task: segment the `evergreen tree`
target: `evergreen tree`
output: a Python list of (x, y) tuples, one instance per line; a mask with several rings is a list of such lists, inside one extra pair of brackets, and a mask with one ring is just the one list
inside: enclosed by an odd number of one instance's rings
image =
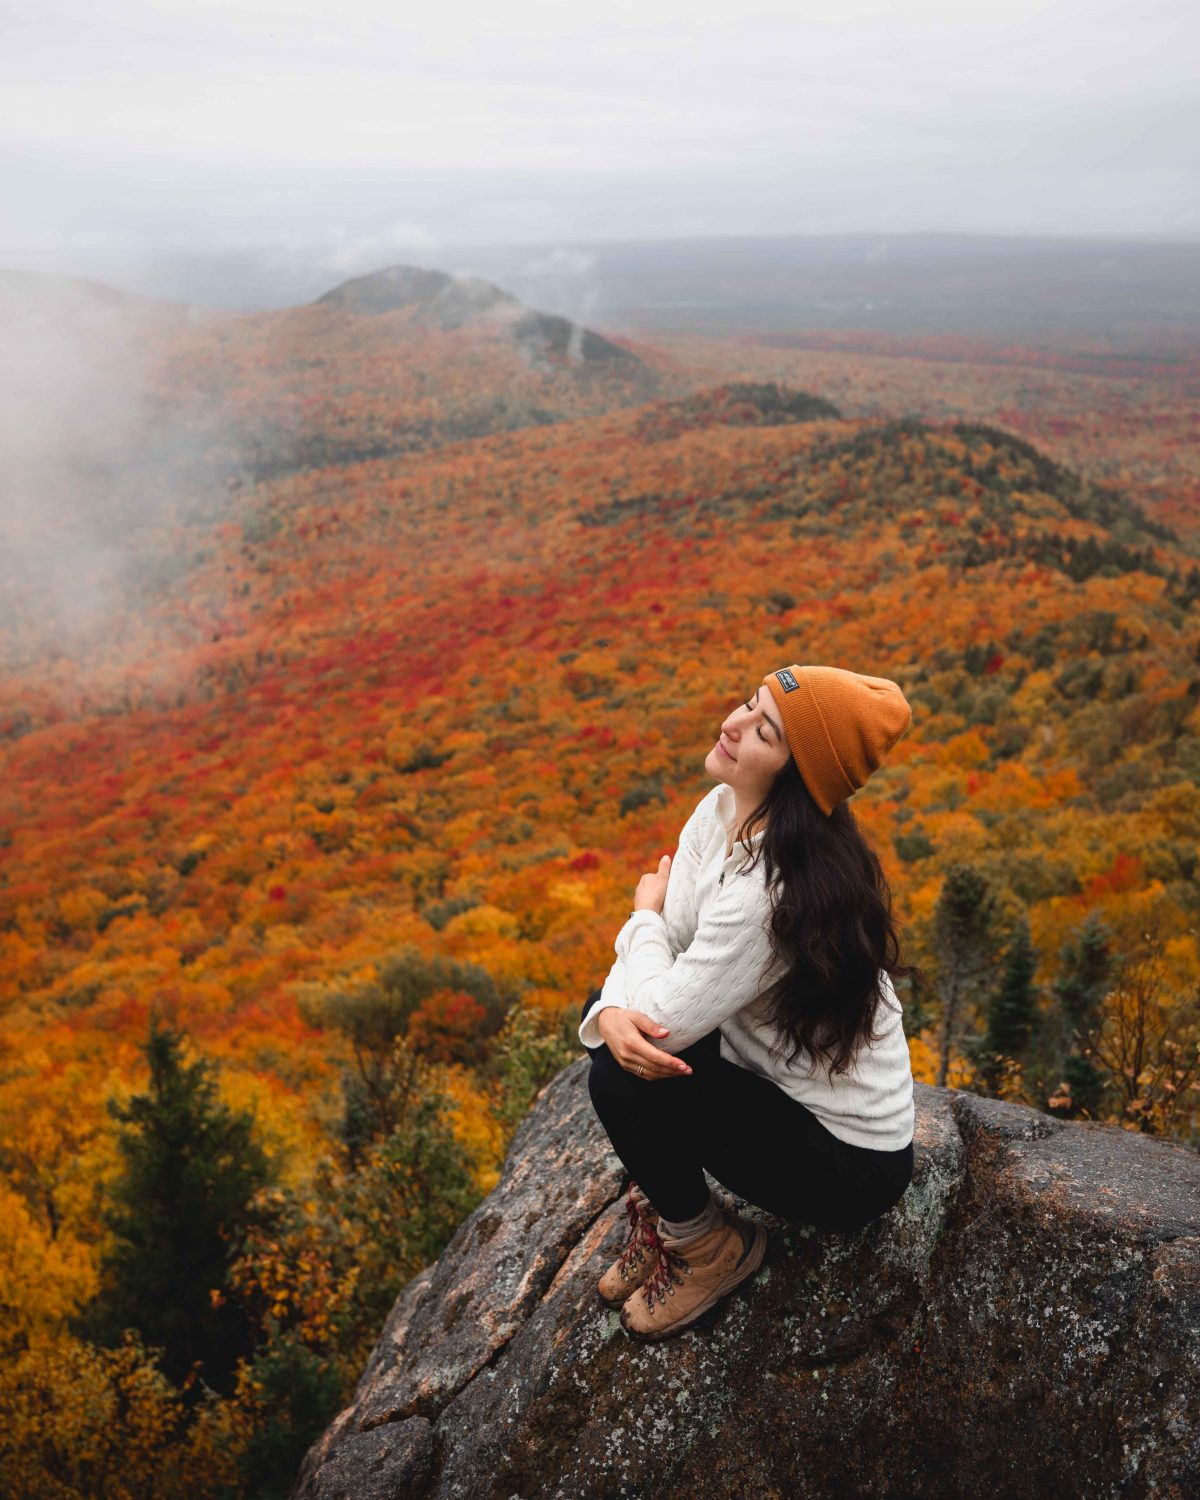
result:
[(1074, 940), (1064, 945), (1061, 957), (1061, 972), (1053, 987), (1053, 994), (1074, 1036), (1090, 1031), (1098, 1019), (1110, 976), (1112, 959), (1108, 930), (1099, 914), (1092, 912), (1084, 919)]
[(359, 1075), (348, 1069), (343, 1069), (340, 1075), (343, 1109), (338, 1135), (345, 1149), (347, 1164), (352, 1171), (360, 1165), (367, 1147), (379, 1132), (379, 1115), (367, 1085)]
[(1070, 1090), (1071, 1104), (1062, 1111), (1068, 1117), (1084, 1113), (1094, 1117), (1101, 1103), (1104, 1078), (1089, 1057), (1093, 1039), (1098, 1030), (1112, 966), (1112, 958), (1109, 933), (1101, 917), (1093, 912), (1083, 921), (1074, 940), (1066, 942), (1062, 951), (1060, 974), (1052, 988), (1057, 1014), (1056, 1028), (1058, 1075)]
[(306, 1346), (297, 1330), (275, 1330), (268, 1344), (256, 1354), (252, 1367), (258, 1418), (239, 1457), (238, 1466), (244, 1494), (256, 1500), (287, 1500), (295, 1487), (296, 1477), (309, 1447), (326, 1429), (344, 1404), (345, 1394), (338, 1369), (327, 1356)]
[(1070, 1093), (1070, 1106), (1056, 1108), (1055, 1112), (1071, 1118), (1081, 1114), (1091, 1119), (1097, 1114), (1102, 1100), (1105, 1079), (1087, 1054), (1073, 1052), (1066, 1057), (1061, 1071), (1062, 1079)]
[(939, 1062), (936, 1086), (945, 1086), (952, 1047), (963, 1042), (968, 1025), (969, 1013), (983, 991), (995, 964), (998, 941), (996, 930), (996, 900), (984, 877), (971, 866), (956, 864), (948, 868), (935, 910), (933, 939), (942, 1012), (939, 1040)]
[(103, 1257), (101, 1291), (81, 1317), (80, 1337), (115, 1348), (125, 1327), (138, 1329), (146, 1343), (161, 1349), (160, 1367), (179, 1386), (197, 1366), (201, 1381), (224, 1395), (232, 1391), (237, 1359), (252, 1352), (255, 1334), (237, 1298), (225, 1298), (227, 1264), (237, 1254), (242, 1231), (255, 1220), (252, 1196), (272, 1179), (271, 1165), (253, 1135), (253, 1116), (222, 1105), (208, 1059), (183, 1062), (181, 1033), (153, 1016), (145, 1049), (150, 1069), (149, 1089), (123, 1105), (110, 1098), (106, 1109), (124, 1125), (117, 1142), (125, 1167), (102, 1214), (114, 1240)]
[(990, 996), (986, 1009), (986, 1030), (979, 1053), (981, 1080), (989, 1090), (994, 1090), (998, 1084), (1003, 1057), (1022, 1061), (1026, 1057), (1038, 1014), (1033, 980), (1037, 964), (1037, 954), (1032, 944), (1028, 918), (1023, 913), (1009, 945), (999, 986)]

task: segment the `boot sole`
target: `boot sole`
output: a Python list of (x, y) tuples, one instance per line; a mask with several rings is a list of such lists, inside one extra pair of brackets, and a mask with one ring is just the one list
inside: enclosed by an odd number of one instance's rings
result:
[(629, 1327), (623, 1314), (620, 1324), (629, 1338), (639, 1342), (654, 1343), (673, 1336), (692, 1326), (742, 1283), (757, 1272), (765, 1256), (768, 1240), (767, 1231), (757, 1222), (754, 1226), (755, 1236), (745, 1258), (735, 1270), (731, 1280), (694, 1309), (686, 1318), (676, 1321), (668, 1328), (660, 1332), (643, 1332)]

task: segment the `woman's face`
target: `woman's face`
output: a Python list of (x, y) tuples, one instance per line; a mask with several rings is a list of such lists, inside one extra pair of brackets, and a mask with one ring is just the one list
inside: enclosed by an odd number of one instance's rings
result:
[(783, 732), (778, 708), (767, 686), (761, 683), (752, 698), (732, 711), (723, 722), (720, 737), (705, 759), (705, 770), (743, 794), (745, 803), (756, 803), (764, 797), (791, 753)]

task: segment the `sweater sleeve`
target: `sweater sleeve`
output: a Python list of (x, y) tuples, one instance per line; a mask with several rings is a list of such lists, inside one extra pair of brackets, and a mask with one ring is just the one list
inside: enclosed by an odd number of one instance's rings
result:
[(626, 964), (626, 985), (629, 1007), (644, 1011), (669, 1030), (667, 1038), (655, 1039), (655, 1046), (675, 1054), (709, 1033), (731, 1016), (760, 996), (771, 957), (769, 896), (758, 881), (748, 888), (749, 875), (728, 880), (724, 890), (708, 905), (689, 946), (676, 957), (671, 951), (662, 917), (651, 911), (634, 912), (618, 935), (616, 947)]
[(581, 1023), (578, 1032), (581, 1044), (586, 1048), (602, 1046), (603, 1041), (596, 1024), (596, 1019), (600, 1011), (611, 1006), (628, 1007), (625, 960), (618, 955), (603, 983), (600, 996)]

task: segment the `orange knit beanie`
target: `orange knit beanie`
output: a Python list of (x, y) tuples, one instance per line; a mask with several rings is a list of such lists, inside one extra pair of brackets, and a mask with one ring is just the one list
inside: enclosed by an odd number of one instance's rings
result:
[(912, 723), (911, 708), (896, 682), (828, 666), (795, 664), (771, 673), (763, 679), (779, 707), (786, 736), (795, 761), (810, 794), (826, 815), (863, 785)]

